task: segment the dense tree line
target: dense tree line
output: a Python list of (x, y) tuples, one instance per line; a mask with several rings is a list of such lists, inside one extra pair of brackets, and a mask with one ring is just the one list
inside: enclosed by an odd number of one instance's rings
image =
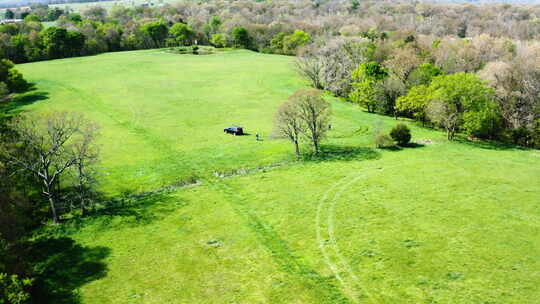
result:
[(449, 37), (441, 38), (411, 33), (393, 34), (385, 37), (380, 33), (361, 38), (336, 38), (312, 44), (302, 50), (297, 59), (297, 69), (316, 88), (323, 88), (362, 106), (368, 111), (396, 116), (405, 116), (418, 120), (425, 125), (438, 126), (446, 130), (450, 140), (459, 132), (477, 138), (504, 140), (531, 147), (540, 147), (540, 43), (509, 40), (505, 38), (495, 38), (485, 34), (469, 38)]
[(13, 115), (6, 112), (17, 100), (26, 96), (18, 94), (32, 88), (9, 60), (1, 59), (0, 64), (0, 145), (0, 184), (0, 303), (38, 303), (49, 297), (50, 286), (45, 277), (49, 262), (47, 257), (39, 258), (45, 265), (30, 256), (41, 254), (36, 243), (28, 238), (32, 231), (51, 219), (53, 223), (59, 223), (63, 215), (68, 214), (72, 217), (85, 216), (88, 210), (92, 210), (97, 196), (94, 188), (95, 180), (95, 165), (98, 160), (99, 152), (94, 142), (97, 135), (97, 126), (76, 113), (58, 112), (28, 115)]
[[(445, 41), (453, 37), (474, 37), (484, 34), (494, 37), (512, 40), (532, 40), (540, 38), (540, 7), (519, 5), (482, 5), (430, 4), (407, 1), (352, 1), (348, 0), (332, 1), (325, 0), (313, 1), (258, 1), (250, 0), (232, 1), (219, 0), (215, 1), (183, 1), (156, 7), (133, 7), (115, 6), (108, 10), (98, 6), (88, 8), (79, 13), (45, 5), (33, 5), (30, 10), (9, 12), (15, 17), (24, 19), (24, 23), (0, 25), (0, 55), (17, 63), (31, 61), (95, 54), (103, 52), (196, 44), (209, 44), (219, 47), (242, 47), (264, 52), (294, 55), (303, 46), (312, 41), (344, 39), (363, 37), (371, 41), (412, 33), (418, 36), (432, 36), (442, 40), (441, 48), (451, 52), (464, 52), (455, 44), (453, 49), (444, 45)], [(54, 27), (46, 29), (42, 26), (42, 21), (57, 21)], [(459, 62), (447, 62), (456, 65), (463, 64)]]

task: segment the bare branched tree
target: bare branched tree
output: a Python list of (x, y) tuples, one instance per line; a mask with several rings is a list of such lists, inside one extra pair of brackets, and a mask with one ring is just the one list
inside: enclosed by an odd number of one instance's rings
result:
[(94, 169), (93, 165), (99, 160), (99, 148), (93, 144), (98, 133), (98, 127), (95, 123), (87, 122), (80, 127), (80, 136), (74, 141), (72, 151), (73, 155), (71, 156), (75, 159), (74, 168), (74, 174), (76, 178), (76, 184), (78, 200), (81, 213), (84, 216), (86, 210), (90, 207), (92, 202), (93, 186), (96, 182)]
[(11, 128), (17, 133), (11, 144), (3, 145), (2, 154), (7, 160), (21, 170), (25, 170), (33, 174), (39, 181), (42, 187), (42, 192), (48, 201), (54, 222), (59, 222), (58, 208), (59, 200), (58, 192), (59, 188), (59, 178), (70, 168), (79, 163), (88, 164), (88, 157), (93, 159), (95, 154), (89, 152), (95, 133), (86, 131), (90, 128), (85, 120), (78, 114), (63, 112), (40, 115), (33, 117), (25, 116), (19, 117), (13, 121)]
[(298, 91), (290, 97), (290, 102), (294, 103), (298, 109), (298, 115), (305, 125), (305, 135), (309, 140), (313, 147), (316, 154), (320, 152), (320, 142), (324, 139), (329, 128), (331, 116), (331, 110), (330, 103), (325, 100), (322, 95), (322, 91), (314, 89), (309, 89)]
[(299, 112), (299, 108), (296, 103), (291, 101), (287, 101), (279, 106), (275, 119), (275, 132), (280, 136), (284, 137), (288, 139), (294, 144), (296, 156), (300, 156), (299, 144), (300, 138), (302, 134), (305, 130), (305, 125), (300, 118)]
[[(531, 127), (540, 116), (540, 55), (533, 53), (521, 55), (509, 62), (491, 62), (479, 73), (481, 77), (489, 82), (496, 92), (496, 99), (501, 110), (501, 113), (509, 127), (513, 129), (526, 128)], [(540, 48), (536, 50), (540, 51)]]
[(322, 79), (323, 63), (321, 59), (317, 56), (312, 54), (305, 54), (296, 58), (295, 65), (296, 69), (300, 75), (312, 83), (310, 84), (315, 88), (319, 89), (323, 89)]

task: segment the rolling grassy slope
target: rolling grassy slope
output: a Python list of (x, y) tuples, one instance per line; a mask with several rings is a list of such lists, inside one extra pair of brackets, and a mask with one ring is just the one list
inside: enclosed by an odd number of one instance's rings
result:
[[(84, 303), (532, 303), (540, 296), (540, 205), (540, 152), (492, 144), (446, 141), (443, 134), (410, 124), (415, 140), (429, 143), (396, 151), (372, 149), (371, 134), (374, 128), (390, 128), (396, 120), (366, 113), (351, 105), (333, 99), (334, 123), (324, 148), (328, 153), (324, 159), (294, 162), (289, 143), (269, 137), (276, 106), (295, 90), (304, 86), (290, 66), (291, 58), (240, 51), (205, 56), (177, 55), (155, 50), (106, 54), (97, 56), (27, 64), (17, 67), (40, 89), (19, 102), (18, 110), (35, 112), (63, 109), (81, 111), (102, 125), (103, 172), (102, 187), (119, 204), (84, 220), (46, 229), (44, 235), (72, 238), (80, 248), (77, 261), (61, 263), (50, 277), (76, 291), (76, 299)], [(261, 132), (266, 140), (256, 143), (254, 136), (234, 137), (221, 134), (222, 127), (236, 123), (244, 125), (249, 133)], [(197, 175), (204, 183), (186, 188), (154, 190)], [(229, 178), (214, 178), (213, 171), (237, 173)], [(267, 166), (260, 170), (239, 170)]]

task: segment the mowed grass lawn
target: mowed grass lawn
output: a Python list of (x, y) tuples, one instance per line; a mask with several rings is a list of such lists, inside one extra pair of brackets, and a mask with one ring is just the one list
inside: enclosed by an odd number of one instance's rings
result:
[[(39, 89), (21, 101), (13, 111), (37, 112), (63, 109), (83, 112), (102, 126), (102, 188), (118, 205), (96, 216), (46, 229), (47, 236), (73, 238), (78, 246), (77, 254), (52, 272), (51, 278), (72, 288), (83, 303), (536, 303), (540, 292), (540, 152), (484, 143), (461, 141), (447, 142), (443, 133), (426, 129), (409, 122), (414, 140), (426, 144), (394, 151), (373, 149), (371, 139), (373, 128), (389, 128), (397, 122), (391, 118), (369, 114), (354, 106), (331, 98), (335, 117), (323, 159), (294, 161), (290, 144), (270, 137), (273, 115), (279, 103), (298, 88), (306, 87), (292, 69), (292, 58), (239, 51), (203, 56), (177, 55), (157, 50), (109, 54), (20, 65), (20, 69)], [(242, 124), (252, 136), (235, 137), (222, 135), (222, 128), (230, 124)], [(196, 176), (202, 184), (167, 190), (155, 190)], [(214, 177), (213, 172), (234, 172), (239, 174), (225, 178)], [(253, 133), (262, 133), (265, 140), (256, 143)]]

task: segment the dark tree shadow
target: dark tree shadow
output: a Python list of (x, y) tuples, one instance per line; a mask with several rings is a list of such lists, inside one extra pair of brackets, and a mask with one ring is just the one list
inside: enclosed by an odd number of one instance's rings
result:
[(107, 267), (103, 261), (110, 253), (110, 249), (106, 247), (87, 247), (77, 243), (73, 239), (65, 237), (54, 238), (44, 237), (34, 241), (23, 243), (24, 248), (25, 261), (32, 266), (36, 280), (33, 285), (33, 293), (35, 303), (80, 303), (80, 298), (78, 294), (77, 289), (90, 282), (104, 277), (107, 272)]
[(421, 148), (425, 147), (425, 144), (413, 142), (408, 143), (408, 144), (400, 146), (401, 145), (397, 145), (386, 147), (382, 147), (378, 149), (380, 149), (388, 151), (400, 151), (406, 149), (412, 149)]
[(379, 152), (374, 149), (369, 148), (365, 147), (345, 146), (331, 145), (322, 145), (319, 154), (305, 154), (301, 156), (301, 159), (305, 161), (313, 161), (317, 162), (322, 161), (350, 161), (357, 160), (355, 161), (368, 160), (379, 159), (381, 156)]
[(412, 142), (408, 143), (408, 144), (403, 147), (405, 148), (421, 148), (425, 147), (425, 144), (413, 142)]
[(131, 227), (135, 226), (146, 225), (161, 219), (168, 214), (188, 205), (188, 203), (170, 195), (170, 189), (139, 193), (126, 192), (121, 195), (113, 197), (98, 197), (96, 201), (96, 207), (92, 210), (84, 217), (77, 217), (73, 219), (71, 225), (67, 225), (66, 230), (73, 228), (77, 230), (86, 225), (91, 224), (101, 230), (122, 227)]
[(454, 141), (470, 146), (483, 149), (504, 151), (502, 150), (532, 150), (529, 148), (506, 142), (491, 141), (485, 140), (471, 140), (464, 136), (454, 137)]
[(21, 107), (35, 103), (35, 102), (48, 99), (48, 93), (43, 91), (33, 91), (26, 93), (14, 96), (10, 101), (0, 104), (0, 111), (4, 113), (4, 115), (11, 116), (17, 115), (22, 112)]

